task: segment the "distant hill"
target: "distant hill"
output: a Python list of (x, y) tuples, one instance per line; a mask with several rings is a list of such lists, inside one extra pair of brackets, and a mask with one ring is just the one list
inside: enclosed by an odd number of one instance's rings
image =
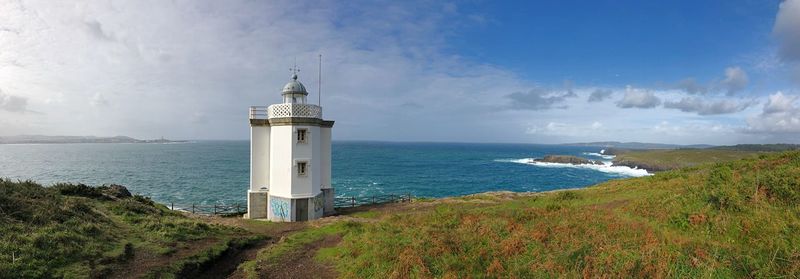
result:
[(792, 144), (742, 144), (730, 146), (718, 146), (707, 148), (691, 148), (636, 150), (608, 148), (605, 153), (617, 155), (614, 159), (614, 165), (619, 165), (646, 169), (649, 171), (661, 171), (710, 163), (716, 163), (735, 160), (772, 152), (782, 152), (787, 151), (800, 150), (800, 145)]
[(74, 143), (163, 143), (184, 142), (186, 141), (176, 141), (164, 139), (144, 140), (137, 139), (125, 136), (104, 137), (88, 136), (55, 136), (33, 135), (18, 135), (14, 136), (0, 137), (0, 144), (51, 144)]
[(800, 150), (800, 145), (796, 144), (737, 144), (739, 145), (727, 146), (716, 146), (709, 149), (728, 150), (750, 151), (769, 152), (774, 152), (796, 150)]
[(703, 144), (687, 145), (668, 144), (656, 143), (628, 142), (605, 141), (603, 142), (572, 143), (561, 144), (568, 146), (596, 146), (613, 148), (626, 149), (668, 149), (691, 148), (708, 148), (715, 147), (712, 145)]

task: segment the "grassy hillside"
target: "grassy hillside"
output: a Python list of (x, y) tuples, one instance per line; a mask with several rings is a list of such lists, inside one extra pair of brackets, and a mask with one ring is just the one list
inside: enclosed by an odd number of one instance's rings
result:
[(61, 184), (46, 188), (32, 182), (17, 182), (0, 179), (0, 277), (32, 278), (53, 277), (79, 278), (116, 276), (153, 277), (170, 277), (193, 274), (199, 271), (204, 263), (232, 248), (244, 246), (255, 240), (240, 230), (205, 223), (190, 219), (159, 205), (144, 197), (122, 194), (109, 187), (94, 188), (83, 185)]
[(618, 156), (614, 159), (614, 164), (632, 167), (637, 167), (646, 169), (650, 171), (661, 171), (693, 166), (710, 163), (715, 163), (735, 160), (770, 152), (778, 152), (791, 151), (800, 149), (800, 145), (792, 144), (742, 144), (730, 146), (719, 146), (702, 149), (687, 149), (651, 150), (636, 150), (614, 149), (606, 150), (608, 154), (613, 154)]
[(657, 277), (719, 278), (742, 277), (773, 278), (796, 278), (800, 272), (800, 151), (748, 157), (742, 160), (664, 172), (648, 177), (609, 181), (586, 189), (529, 195), (490, 194), (428, 201), (352, 214), (344, 222), (305, 231), (261, 252), (259, 261), (251, 262), (241, 267), (255, 272), (269, 268), (271, 260), (291, 251), (291, 247), (313, 247), (306, 245), (332, 234), (342, 237), (336, 246), (318, 249), (317, 260), (333, 265), (342, 278), (456, 278), (512, 277), (521, 278), (574, 277)]
[(737, 160), (744, 158), (756, 156), (764, 152), (759, 151), (728, 149), (676, 149), (672, 150), (643, 150), (619, 152), (613, 160), (614, 165), (619, 165), (642, 168), (651, 171), (661, 171), (712, 163)]

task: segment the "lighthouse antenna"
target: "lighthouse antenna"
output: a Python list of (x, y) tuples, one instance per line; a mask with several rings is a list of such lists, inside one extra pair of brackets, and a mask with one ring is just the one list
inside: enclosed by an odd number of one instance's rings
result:
[(321, 90), (322, 64), (322, 54), (319, 54), (319, 58), (318, 77), (318, 104), (321, 108)]
[(296, 57), (294, 59), (294, 63), (293, 67), (292, 67), (289, 69), (292, 74), (295, 75), (299, 72), (300, 72), (300, 70), (297, 66)]

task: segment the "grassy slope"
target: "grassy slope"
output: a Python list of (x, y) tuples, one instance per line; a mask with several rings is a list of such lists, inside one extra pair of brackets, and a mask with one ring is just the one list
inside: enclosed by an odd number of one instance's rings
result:
[(103, 196), (98, 189), (82, 185), (62, 184), (47, 188), (32, 182), (16, 182), (0, 179), (0, 276), (13, 274), (17, 277), (105, 277), (132, 261), (135, 256), (150, 255), (157, 257), (167, 257), (179, 250), (202, 240), (210, 244), (207, 249), (150, 270), (149, 276), (169, 277), (182, 273), (190, 272), (207, 260), (230, 246), (240, 246), (251, 239), (243, 239), (241, 231), (221, 226), (210, 225), (187, 218), (147, 199), (137, 196), (116, 200)]
[[(730, 162), (664, 172), (648, 177), (609, 181), (586, 189), (504, 199), (489, 195), (470, 196), (448, 201), (422, 202), (404, 211), (392, 210), (379, 212), (378, 222), (349, 223), (306, 233), (319, 239), (319, 234), (332, 233), (344, 235), (339, 246), (319, 250), (317, 257), (335, 266), (343, 278), (472, 277), (515, 277), (522, 278), (598, 276), (623, 277), (772, 277), (797, 278), (800, 270), (800, 152), (785, 152)], [(263, 252), (262, 260), (275, 259), (282, 252), (280, 247)], [(306, 238), (298, 237), (275, 246), (291, 247)], [(376, 214), (362, 214), (369, 218)]]
[(736, 160), (749, 157), (756, 156), (760, 151), (742, 150), (718, 149), (676, 149), (674, 150), (644, 150), (623, 152), (617, 155), (614, 160), (614, 164), (634, 167), (635, 166), (653, 171), (660, 171), (680, 168), (694, 166), (702, 164)]

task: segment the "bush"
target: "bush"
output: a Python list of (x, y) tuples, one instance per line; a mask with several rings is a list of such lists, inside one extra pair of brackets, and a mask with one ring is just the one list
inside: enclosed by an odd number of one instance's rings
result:
[(744, 196), (739, 192), (738, 185), (734, 182), (733, 172), (728, 165), (719, 165), (713, 168), (706, 182), (706, 189), (710, 192), (708, 201), (718, 209), (721, 210), (730, 210), (737, 211), (741, 209), (744, 201)]
[(555, 200), (560, 201), (566, 201), (578, 199), (581, 197), (575, 192), (573, 191), (563, 191), (561, 192), (560, 192), (556, 195)]
[(769, 189), (769, 194), (770, 196), (787, 204), (795, 204), (800, 202), (800, 173), (796, 169), (792, 169), (785, 166), (773, 172), (768, 172), (761, 178), (763, 182), (760, 184)]
[(39, 185), (31, 181), (12, 182), (11, 180), (0, 178), (0, 222), (4, 219), (26, 222), (31, 222), (35, 224), (41, 224), (48, 221), (53, 215), (57, 215), (60, 211), (57, 206), (62, 200)]
[(55, 191), (62, 195), (71, 196), (77, 196), (91, 198), (102, 198), (103, 194), (100, 189), (82, 184), (59, 183), (54, 185), (50, 189)]

